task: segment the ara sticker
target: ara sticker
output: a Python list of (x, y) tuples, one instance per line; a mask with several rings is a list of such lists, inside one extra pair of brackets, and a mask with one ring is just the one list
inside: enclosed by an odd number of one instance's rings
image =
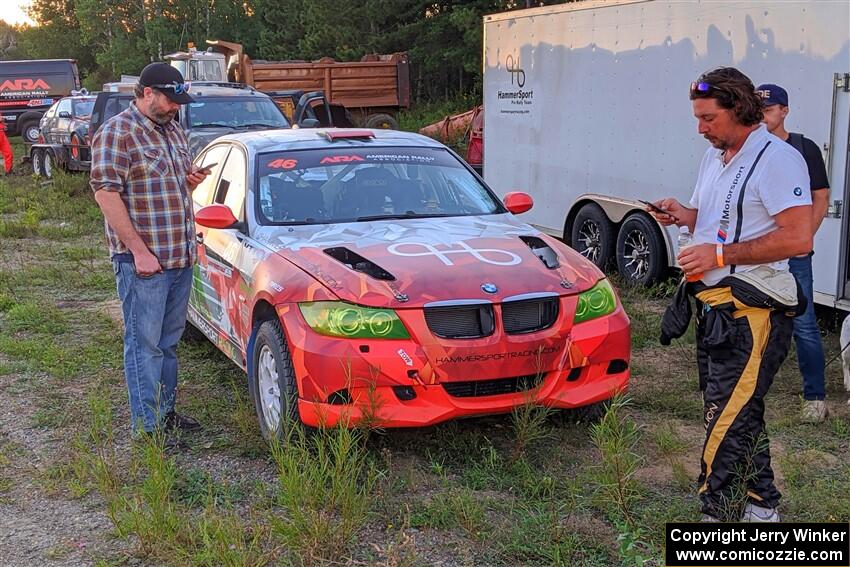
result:
[(335, 156), (326, 156), (321, 159), (320, 164), (337, 164), (342, 163), (361, 162), (365, 161), (363, 157), (355, 155), (339, 155)]

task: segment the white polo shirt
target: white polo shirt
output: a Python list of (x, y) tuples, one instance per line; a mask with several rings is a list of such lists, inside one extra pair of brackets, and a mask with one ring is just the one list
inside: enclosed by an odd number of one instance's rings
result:
[[(698, 209), (694, 237), (695, 243), (723, 243), (728, 244), (756, 239), (776, 229), (774, 215), (788, 208), (812, 204), (808, 171), (804, 159), (794, 147), (768, 132), (766, 125), (762, 124), (750, 134), (739, 152), (725, 166), (722, 159), (723, 151), (712, 147), (707, 150), (702, 160), (694, 193), (690, 202), (691, 207)], [(708, 285), (713, 285), (732, 272), (731, 266), (705, 271), (702, 281)], [(788, 261), (784, 260), (766, 264), (778, 270), (788, 270)], [(753, 270), (759, 265), (735, 265), (734, 272)]]

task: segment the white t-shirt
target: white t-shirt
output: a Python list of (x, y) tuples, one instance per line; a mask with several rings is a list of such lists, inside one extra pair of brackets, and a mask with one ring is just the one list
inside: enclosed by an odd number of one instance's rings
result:
[[(777, 229), (773, 216), (788, 208), (811, 204), (810, 182), (805, 161), (794, 147), (768, 132), (766, 125), (762, 124), (750, 134), (739, 152), (725, 166), (722, 160), (723, 151), (713, 148), (707, 150), (701, 163), (697, 182), (690, 206), (698, 209), (694, 237), (694, 243), (732, 243), (753, 240)], [(730, 265), (705, 272), (702, 281), (708, 285), (714, 285), (731, 272)], [(767, 264), (777, 270), (788, 270), (788, 261), (784, 260)], [(735, 272), (747, 271), (755, 268), (759, 265), (735, 265)]]

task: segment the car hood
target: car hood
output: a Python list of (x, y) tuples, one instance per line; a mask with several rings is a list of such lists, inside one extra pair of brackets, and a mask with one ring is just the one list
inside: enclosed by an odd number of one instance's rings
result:
[[(561, 242), (546, 236), (509, 214), (496, 215), (375, 221), (326, 225), (266, 226), (257, 228), (256, 238), (314, 277), (342, 300), (375, 307), (420, 307), (431, 302), (457, 300), (486, 300), (495, 302), (529, 293), (572, 294), (591, 288), (603, 275), (593, 264)], [(551, 268), (539, 256), (541, 252)]]

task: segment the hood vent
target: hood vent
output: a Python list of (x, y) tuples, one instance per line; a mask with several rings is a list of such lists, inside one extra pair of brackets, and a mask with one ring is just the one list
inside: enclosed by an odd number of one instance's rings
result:
[(520, 238), (544, 264), (549, 269), (555, 269), (559, 267), (559, 262), (558, 257), (554, 250), (544, 241), (541, 238), (533, 236), (520, 236)]
[(363, 273), (377, 280), (394, 281), (396, 278), (390, 273), (373, 262), (344, 247), (325, 248), (323, 252), (355, 271)]

